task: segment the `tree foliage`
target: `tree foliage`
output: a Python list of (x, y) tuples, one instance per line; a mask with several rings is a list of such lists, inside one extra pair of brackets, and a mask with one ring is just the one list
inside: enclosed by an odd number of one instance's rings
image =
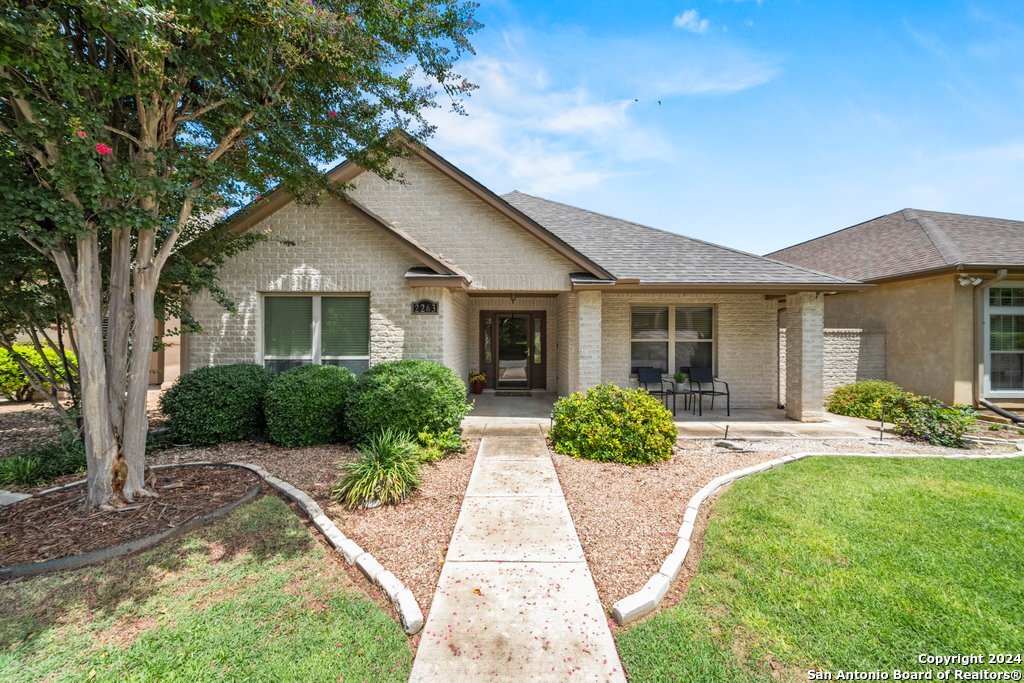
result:
[(332, 190), (319, 168), (343, 156), (387, 177), (394, 177), (387, 160), (399, 151), (387, 133), (398, 126), (421, 138), (431, 132), (423, 114), (443, 94), (454, 104), (472, 87), (452, 70), (472, 34), (474, 4), (457, 0), (241, 0), (221, 3), (202, 0), (90, 0), (52, 3), (0, 0), (0, 231), (19, 238), (50, 262), (66, 292), (79, 358), (91, 505), (144, 494), (145, 396), (155, 317), (181, 304), (191, 279), (206, 277), (234, 236), (213, 222), (275, 186), (303, 201), (316, 201)]

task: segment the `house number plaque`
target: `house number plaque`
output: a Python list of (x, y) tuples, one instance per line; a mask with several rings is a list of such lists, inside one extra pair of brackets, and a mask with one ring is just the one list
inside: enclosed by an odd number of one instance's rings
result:
[(437, 301), (423, 299), (412, 303), (412, 315), (436, 315), (439, 311), (439, 305)]

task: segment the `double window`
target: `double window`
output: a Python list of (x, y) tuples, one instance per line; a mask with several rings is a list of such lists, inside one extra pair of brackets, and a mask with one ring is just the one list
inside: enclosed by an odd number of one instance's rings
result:
[(1024, 392), (1024, 287), (995, 287), (989, 290), (988, 309), (989, 332), (988, 357), (989, 389), (994, 392)]
[(714, 328), (712, 307), (662, 307), (633, 306), (631, 313), (631, 373), (636, 374), (639, 367), (658, 367), (665, 373), (673, 374), (681, 368), (712, 368), (714, 361)]
[(364, 295), (343, 296), (333, 295), (265, 295), (263, 299), (263, 364), (274, 372), (282, 372), (302, 365), (315, 364), (335, 365), (348, 368), (359, 375), (369, 367), (369, 298)]

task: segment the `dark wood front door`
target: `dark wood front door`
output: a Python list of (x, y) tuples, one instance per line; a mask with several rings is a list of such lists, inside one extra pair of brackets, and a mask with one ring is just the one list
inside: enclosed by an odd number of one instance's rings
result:
[(504, 312), (481, 312), (480, 325), (480, 348), (481, 369), (487, 376), (486, 387), (498, 389), (545, 389), (547, 356), (546, 341), (546, 315), (544, 311)]

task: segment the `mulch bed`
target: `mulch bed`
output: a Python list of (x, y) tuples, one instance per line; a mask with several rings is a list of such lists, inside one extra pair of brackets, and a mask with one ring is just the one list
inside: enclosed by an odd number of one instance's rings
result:
[(237, 467), (183, 467), (152, 470), (157, 497), (144, 499), (116, 510), (83, 512), (86, 486), (77, 486), (34, 497), (8, 507), (0, 508), (0, 567), (37, 562), (89, 552), (178, 527), (202, 515), (213, 511), (240, 498), (262, 481), (253, 473)]

